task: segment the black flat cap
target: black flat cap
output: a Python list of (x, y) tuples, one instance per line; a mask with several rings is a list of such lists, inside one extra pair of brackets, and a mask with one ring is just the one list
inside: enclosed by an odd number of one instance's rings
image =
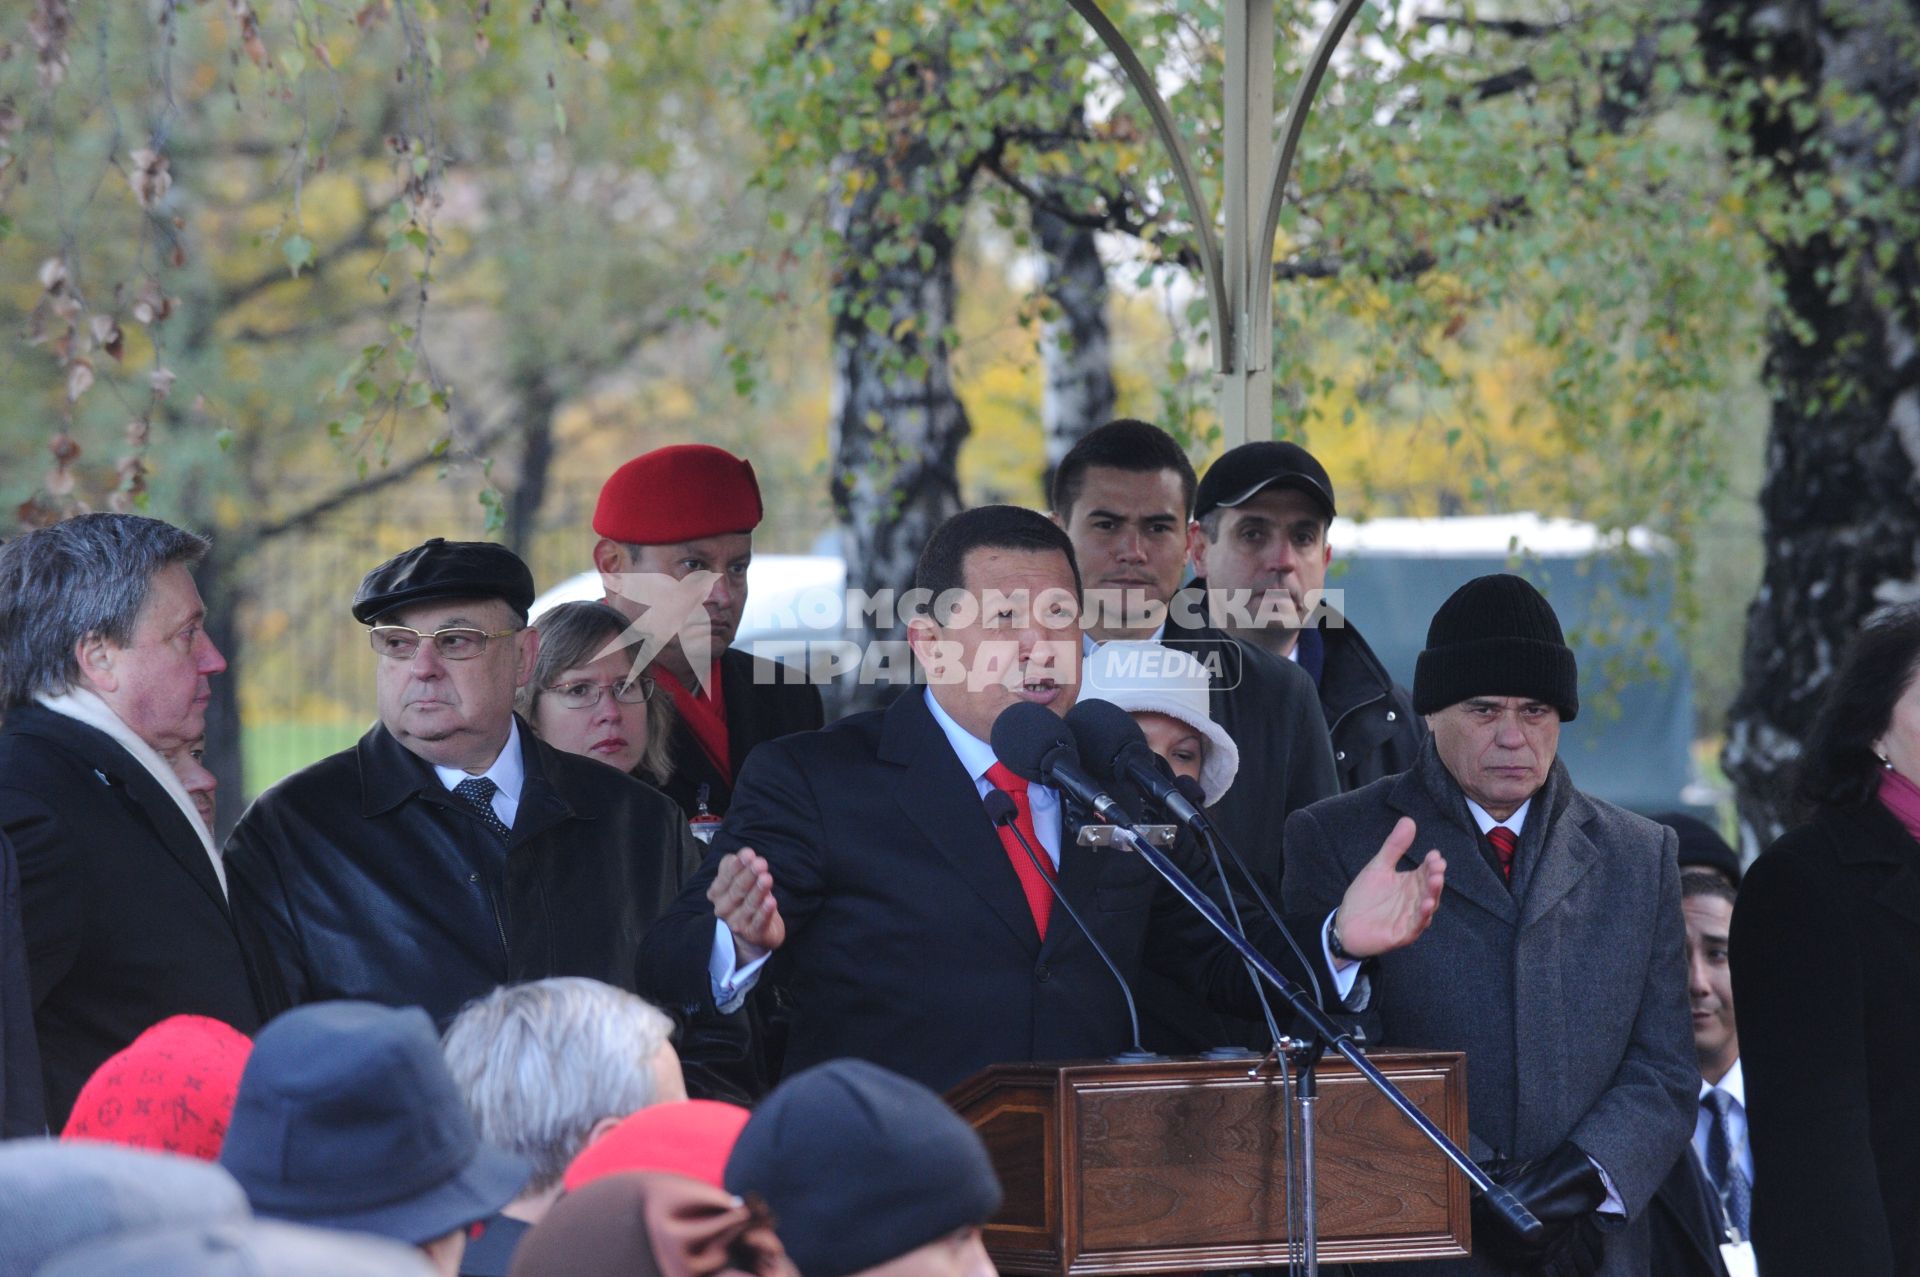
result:
[(352, 607), (353, 618), (368, 625), (387, 612), (422, 601), (449, 598), (499, 598), (525, 617), (536, 595), (531, 569), (515, 554), (501, 545), (484, 542), (452, 542), (436, 537), (385, 562), (368, 573), (357, 590)]
[(757, 1106), (732, 1149), (724, 1174), (724, 1189), (739, 1196), (758, 1195), (772, 1211), (781, 1241), (804, 1277), (843, 1277), (877, 1266), (966, 1227), (983, 1224), (1001, 1208), (1001, 1189), (981, 1138), (933, 1092), (921, 1084), (862, 1060), (841, 1058), (788, 1077)]
[(1304, 448), (1285, 441), (1252, 441), (1229, 450), (1210, 466), (1196, 489), (1193, 517), (1198, 519), (1222, 507), (1236, 507), (1272, 486), (1297, 488), (1315, 499), (1329, 520), (1337, 514), (1330, 478), (1322, 465)]

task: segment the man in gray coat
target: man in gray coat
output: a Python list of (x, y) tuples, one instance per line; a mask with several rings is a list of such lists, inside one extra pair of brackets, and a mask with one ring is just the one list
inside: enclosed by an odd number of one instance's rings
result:
[(1441, 907), (1421, 942), (1378, 959), (1373, 985), (1380, 1043), (1464, 1051), (1468, 1058), (1470, 1153), (1547, 1224), (1542, 1241), (1526, 1245), (1475, 1204), (1472, 1259), (1405, 1266), (1408, 1277), (1533, 1274), (1555, 1277), (1646, 1277), (1650, 1257), (1644, 1208), (1688, 1142), (1698, 1086), (1690, 1028), (1683, 929), (1673, 831), (1579, 792), (1556, 754), (1560, 724), (1578, 713), (1576, 663), (1550, 605), (1522, 578), (1501, 574), (1469, 581), (1436, 612), (1414, 676), (1413, 703), (1432, 731), (1411, 769), (1295, 813), (1286, 824), (1286, 908), (1332, 908), (1354, 873), (1398, 823), (1414, 822), (1418, 847), (1438, 847), (1451, 866)]

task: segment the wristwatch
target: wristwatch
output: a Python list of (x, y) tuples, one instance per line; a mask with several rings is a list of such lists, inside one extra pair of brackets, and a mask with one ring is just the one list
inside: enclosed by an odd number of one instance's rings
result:
[(1330, 954), (1336, 961), (1360, 962), (1362, 959), (1348, 951), (1341, 942), (1338, 930), (1338, 916), (1336, 911), (1330, 918), (1326, 927), (1327, 947)]

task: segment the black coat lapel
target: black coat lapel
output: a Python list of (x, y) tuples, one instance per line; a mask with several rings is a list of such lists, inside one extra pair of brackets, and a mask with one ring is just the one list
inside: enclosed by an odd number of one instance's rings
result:
[(967, 772), (918, 692), (910, 691), (885, 712), (879, 754), (881, 760), (901, 768), (900, 782), (894, 787), (895, 801), (904, 815), (988, 906), (1003, 925), (1031, 953), (1038, 954), (1040, 939), (1018, 877)]
[(132, 754), (102, 730), (35, 704), (9, 711), (17, 730), (39, 735), (64, 747), (101, 775), (147, 826), (170, 855), (226, 914), (229, 907), (205, 846), (174, 799)]

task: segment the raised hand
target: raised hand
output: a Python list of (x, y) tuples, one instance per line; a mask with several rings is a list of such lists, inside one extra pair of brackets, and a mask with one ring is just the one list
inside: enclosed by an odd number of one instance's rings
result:
[(1413, 844), (1417, 828), (1413, 819), (1402, 816), (1373, 859), (1349, 885), (1333, 923), (1343, 949), (1357, 957), (1369, 957), (1409, 945), (1423, 933), (1437, 909), (1444, 884), (1446, 862), (1438, 850), (1430, 850), (1416, 868), (1402, 872), (1397, 865)]
[(721, 859), (715, 877), (706, 894), (717, 915), (733, 935), (737, 965), (752, 962), (783, 945), (787, 932), (773, 893), (773, 878), (767, 862), (750, 848), (744, 848)]

